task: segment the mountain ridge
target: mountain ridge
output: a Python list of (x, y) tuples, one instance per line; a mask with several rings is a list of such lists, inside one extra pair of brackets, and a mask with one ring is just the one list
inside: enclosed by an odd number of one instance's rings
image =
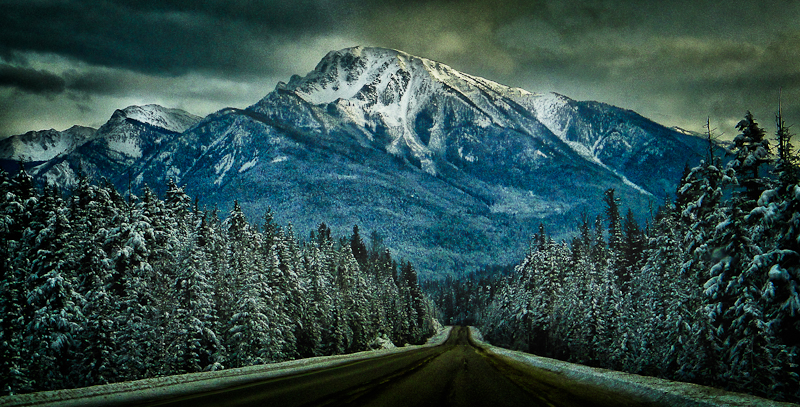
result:
[[(228, 208), (237, 198), (248, 216), (256, 219), (271, 207), (283, 223), (293, 222), (298, 230), (309, 232), (321, 222), (345, 231), (358, 223), (362, 230), (380, 233), (392, 251), (417, 263), (423, 272), (432, 275), (459, 273), (492, 263), (513, 263), (525, 250), (528, 239), (543, 221), (556, 238), (568, 237), (580, 216), (600, 214), (602, 193), (610, 187), (643, 220), (653, 204), (659, 204), (673, 192), (686, 162), (699, 162), (699, 153), (705, 150), (705, 140), (666, 128), (631, 111), (598, 102), (579, 102), (562, 95), (533, 93), (462, 73), (445, 65), (394, 50), (358, 47), (329, 52), (307, 76), (295, 76), (246, 109), (226, 108), (193, 121), (180, 132), (146, 125), (130, 118), (109, 120), (111, 132), (34, 171), (39, 178), (66, 185), (79, 168), (89, 168), (93, 176), (105, 176), (121, 190), (149, 185), (159, 192), (171, 177), (209, 207)], [(120, 136), (122, 147), (112, 144)]]

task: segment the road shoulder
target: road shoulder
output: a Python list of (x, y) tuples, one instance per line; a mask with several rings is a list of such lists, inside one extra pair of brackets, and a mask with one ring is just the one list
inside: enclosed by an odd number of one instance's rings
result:
[(259, 381), (302, 373), (359, 361), (443, 344), (449, 336), (452, 327), (445, 327), (423, 344), (361, 352), (350, 354), (300, 359), (278, 363), (223, 370), (153, 378), (83, 388), (48, 391), (0, 397), (0, 406), (33, 406), (86, 407), (116, 405), (133, 405), (158, 399), (184, 396), (195, 393), (209, 392)]
[[(680, 407), (688, 406), (717, 407), (726, 406), (759, 407), (782, 407), (797, 406), (797, 404), (778, 402), (746, 394), (731, 392), (711, 387), (610, 370), (590, 367), (492, 346), (484, 341), (479, 331), (470, 326), (473, 341), (486, 351), (518, 366), (526, 366), (530, 369), (549, 372), (549, 381), (561, 386), (568, 382), (578, 383), (590, 392), (595, 389), (597, 393), (589, 393), (596, 401), (604, 396), (603, 393), (610, 392), (626, 396), (645, 405)], [(541, 376), (542, 372), (536, 373)]]

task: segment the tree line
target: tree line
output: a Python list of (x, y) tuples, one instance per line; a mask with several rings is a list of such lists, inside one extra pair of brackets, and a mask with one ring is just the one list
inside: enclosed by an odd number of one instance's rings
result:
[(603, 199), (604, 212), (594, 220), (584, 217), (572, 242), (554, 242), (541, 226), (524, 258), (507, 277), (454, 280), (428, 284), (426, 288), (448, 323), (473, 322), (491, 343), (578, 363), (747, 392), (776, 399), (800, 401), (800, 236), (800, 190), (797, 158), (788, 128), (778, 114), (775, 148), (771, 146), (768, 137), (749, 112), (738, 125), (727, 165), (713, 154), (712, 131), (708, 129), (709, 150), (702, 164), (685, 170), (673, 201), (662, 206), (642, 229), (629, 210), (624, 218), (613, 190), (607, 190)]
[(414, 266), (405, 262), (397, 263), (376, 234), (367, 245), (355, 226), (351, 237), (335, 238), (324, 222), (303, 241), (296, 236), (291, 224), (281, 228), (269, 210), (257, 226), (247, 220), (238, 202), (223, 220), (217, 211), (201, 210), (182, 189), (170, 181), (163, 200), (146, 187), (140, 196), (122, 196), (110, 184), (96, 185), (84, 176), (67, 195), (49, 186), (36, 188), (29, 174), (22, 169), (12, 178), (0, 171), (0, 395), (94, 385), (151, 377), (253, 365), (306, 357), (347, 353), (375, 348), (390, 341), (399, 345), (422, 342), (434, 332), (431, 304), (422, 294)]

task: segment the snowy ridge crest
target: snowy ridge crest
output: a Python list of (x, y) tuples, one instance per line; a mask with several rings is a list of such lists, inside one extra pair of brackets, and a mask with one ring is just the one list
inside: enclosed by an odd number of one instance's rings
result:
[(28, 162), (35, 162), (46, 161), (71, 152), (94, 136), (96, 129), (79, 126), (74, 126), (61, 132), (54, 129), (39, 131), (32, 131), (0, 140), (0, 159)]
[[(444, 128), (453, 126), (453, 121), (464, 120), (460, 117), (453, 117), (455, 111), (470, 111), (474, 113), (469, 120), (479, 127), (485, 128), (492, 125), (515, 126), (514, 121), (506, 115), (512, 100), (526, 98), (532, 94), (524, 90), (505, 86), (489, 80), (462, 73), (444, 64), (391, 49), (355, 47), (328, 53), (306, 77), (293, 76), (288, 84), (279, 83), (277, 90), (291, 91), (308, 103), (318, 106), (327, 105), (360, 126), (370, 129), (383, 127), (389, 135), (389, 142), (381, 147), (398, 156), (408, 150), (421, 164), (422, 170), (436, 175), (437, 170), (432, 157), (444, 154)], [(420, 134), (420, 120), (429, 124)]]
[[(181, 134), (202, 119), (179, 109), (166, 108), (153, 104), (141, 106), (130, 106), (124, 109), (115, 111), (110, 120), (98, 130), (98, 136), (104, 139), (105, 143), (110, 151), (119, 155), (120, 160), (125, 157), (137, 159), (142, 157), (142, 149), (152, 143), (161, 143), (161, 137), (170, 133)], [(129, 120), (167, 131), (157, 133), (155, 138), (143, 130), (141, 126), (128, 122)]]
[(182, 133), (195, 124), (199, 122), (201, 118), (179, 109), (167, 108), (154, 104), (139, 106), (133, 105), (121, 110), (117, 110), (112, 117), (112, 122), (114, 118), (123, 120), (127, 118), (146, 124), (161, 128), (176, 133)]
[[(294, 75), (288, 84), (280, 84), (279, 87), (293, 91), (302, 98), (310, 103), (317, 105), (333, 103), (340, 99), (355, 100), (362, 101), (365, 106), (388, 113), (398, 113), (410, 111), (411, 103), (419, 105), (435, 94), (449, 91), (455, 92), (474, 100), (482, 92), (496, 98), (507, 97), (521, 97), (531, 93), (521, 89), (508, 87), (486, 79), (462, 73), (442, 63), (410, 55), (404, 52), (390, 49), (355, 47), (328, 53), (318, 64), (314, 70), (304, 77)], [(411, 93), (410, 97), (406, 97), (406, 93)]]

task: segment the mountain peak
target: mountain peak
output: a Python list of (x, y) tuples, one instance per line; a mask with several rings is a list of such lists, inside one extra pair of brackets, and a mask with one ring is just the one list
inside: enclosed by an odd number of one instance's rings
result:
[(359, 46), (330, 52), (318, 63), (314, 70), (304, 77), (294, 75), (288, 84), (280, 84), (278, 87), (292, 91), (308, 102), (317, 105), (331, 103), (340, 99), (349, 100), (358, 99), (375, 104), (388, 106), (400, 101), (405, 92), (411, 90), (424, 91), (413, 93), (418, 97), (443, 86), (462, 92), (470, 92), (478, 90), (499, 95), (522, 95), (530, 93), (521, 89), (511, 88), (486, 79), (462, 73), (442, 63), (408, 54), (394, 49), (363, 47)]
[(38, 131), (32, 131), (0, 140), (0, 160), (12, 160), (26, 162), (40, 162), (49, 160), (61, 155), (67, 154), (91, 139), (97, 130), (93, 128), (78, 126), (74, 126), (61, 132), (53, 129)]
[(365, 129), (367, 138), (378, 148), (421, 163), (421, 168), (432, 175), (438, 172), (434, 157), (446, 155), (445, 145), (439, 135), (448, 129), (468, 121), (481, 128), (497, 125), (502, 127), (513, 124), (507, 113), (534, 94), (523, 90), (505, 86), (489, 80), (460, 72), (444, 64), (391, 49), (362, 47), (354, 47), (330, 52), (305, 77), (293, 76), (287, 84), (279, 83), (275, 91), (251, 108), (262, 113), (275, 110), (281, 93), (292, 93), (306, 103), (323, 108), (335, 117), (344, 118)]
[(129, 119), (177, 133), (182, 133), (190, 127), (198, 122), (201, 118), (180, 109), (168, 108), (155, 104), (141, 105), (143, 106), (134, 105), (115, 111), (110, 121), (122, 120)]

